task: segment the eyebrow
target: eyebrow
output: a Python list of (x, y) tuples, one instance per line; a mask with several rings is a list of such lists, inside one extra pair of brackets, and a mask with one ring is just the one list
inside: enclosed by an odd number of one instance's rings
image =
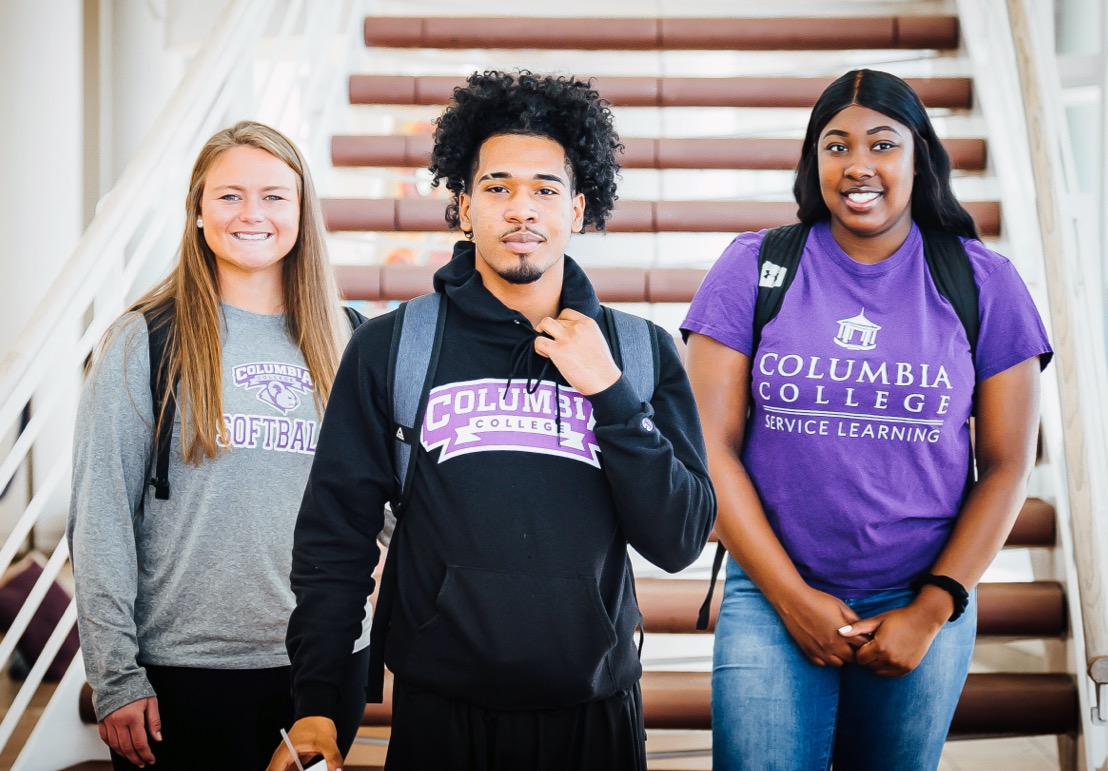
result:
[[(541, 180), (559, 183), (564, 186), (568, 186), (568, 182), (557, 175), (542, 173), (536, 173), (532, 179)], [(476, 181), (481, 182), (486, 180), (499, 179), (509, 179), (513, 178), (511, 174), (507, 172), (492, 172), (482, 176)]]
[[(223, 185), (215, 186), (212, 190), (233, 190), (240, 191), (247, 190), (244, 186), (232, 184)], [(281, 185), (273, 185), (260, 188), (262, 192), (275, 191), (291, 191), (293, 188)]]
[[(887, 131), (900, 136), (900, 132), (891, 126), (882, 125), (880, 126), (874, 127), (866, 131), (866, 135), (871, 135)], [(824, 133), (823, 137), (832, 136), (849, 136), (849, 133), (840, 129), (830, 129)]]

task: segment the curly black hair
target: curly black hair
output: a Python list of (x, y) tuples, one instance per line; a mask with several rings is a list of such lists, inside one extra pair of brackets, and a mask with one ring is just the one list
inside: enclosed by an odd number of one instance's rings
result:
[(443, 180), (453, 195), (446, 211), (446, 221), (451, 228), (459, 226), (458, 195), (469, 190), (476, 171), (480, 146), (491, 136), (510, 134), (547, 137), (563, 146), (571, 170), (573, 190), (583, 194), (585, 201), (584, 226), (603, 231), (616, 201), (616, 179), (620, 167), (615, 155), (624, 149), (614, 128), (610, 104), (593, 89), (591, 81), (581, 81), (569, 76), (538, 75), (522, 70), (515, 74), (498, 71), (471, 74), (465, 87), (455, 87), (451, 103), (437, 120), (430, 166), (435, 187)]

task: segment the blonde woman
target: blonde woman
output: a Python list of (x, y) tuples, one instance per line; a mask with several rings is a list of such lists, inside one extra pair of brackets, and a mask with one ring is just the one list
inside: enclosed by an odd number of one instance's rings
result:
[[(243, 122), (215, 134), (203, 147), (192, 171), (179, 259), (170, 276), (139, 300), (109, 331), (94, 363), (78, 412), (68, 536), (72, 550), (82, 647), (102, 739), (111, 747), (114, 769), (142, 768), (157, 761), (158, 769), (212, 767), (263, 768), (292, 712), (284, 634), (294, 599), (288, 583), (293, 526), (312, 459), (318, 428), (349, 327), (340, 307), (326, 257), (320, 206), (302, 155), (286, 137), (263, 124)], [(176, 383), (175, 417), (154, 406), (149, 335), (164, 336), (165, 383)], [(153, 484), (157, 429), (172, 420), (167, 498)], [(357, 702), (364, 680), (352, 674), (353, 688), (342, 698)], [(357, 725), (343, 726), (347, 747)], [(366, 668), (359, 655), (348, 666)]]

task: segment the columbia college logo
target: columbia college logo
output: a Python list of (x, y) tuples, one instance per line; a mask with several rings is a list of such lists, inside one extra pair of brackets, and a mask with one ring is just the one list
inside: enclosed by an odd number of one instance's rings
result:
[(595, 423), (591, 402), (576, 390), (544, 380), (531, 392), (524, 383), (511, 383), (502, 379), (484, 379), (445, 385), (434, 388), (429, 395), (421, 435), (421, 442), (426, 450), (440, 447), (439, 464), (458, 455), (498, 450), (524, 452), (558, 456), (599, 467), (599, 449), (593, 428)]
[(847, 319), (838, 320), (839, 330), (833, 341), (838, 345), (847, 349), (864, 351), (873, 350), (876, 346), (876, 334), (882, 328), (865, 317), (863, 309), (858, 315)]
[(258, 389), (257, 398), (283, 415), (295, 410), (301, 403), (300, 395), (312, 393), (313, 385), (310, 373), (306, 368), (289, 364), (269, 362), (257, 362), (238, 366), (233, 369), (233, 384), (246, 389)]
[[(840, 437), (853, 440), (931, 444), (938, 443), (953, 405), (951, 377), (942, 361), (889, 359), (878, 350), (878, 334), (883, 328), (869, 319), (862, 308), (857, 315), (837, 320), (837, 332), (832, 339), (836, 346), (862, 355), (829, 351), (827, 355), (769, 350), (757, 356), (753, 384), (761, 414), (757, 421), (764, 430), (820, 437)], [(951, 424), (955, 429), (965, 421), (954, 419)]]

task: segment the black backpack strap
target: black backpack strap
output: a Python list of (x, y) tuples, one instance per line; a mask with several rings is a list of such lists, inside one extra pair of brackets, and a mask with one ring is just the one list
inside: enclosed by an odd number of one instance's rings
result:
[(971, 355), (975, 362), (976, 346), (980, 328), (979, 311), (979, 293), (972, 267), (962, 241), (957, 235), (941, 230), (922, 230), (924, 254), (931, 277), (939, 293), (950, 302), (965, 330), (969, 343)]
[(167, 309), (148, 310), (144, 312), (148, 335), (150, 374), (150, 383), (155, 431), (154, 449), (155, 467), (149, 482), (155, 488), (155, 499), (167, 500), (170, 494), (168, 474), (173, 427), (176, 409), (176, 380), (172, 385), (168, 381), (168, 359), (166, 352), (173, 325), (174, 306), (170, 305)]
[(722, 566), (725, 556), (727, 552), (721, 540), (717, 545), (710, 576), (709, 586), (707, 595), (699, 611), (696, 626), (697, 630), (704, 631), (708, 629), (715, 586), (719, 572)]
[(772, 228), (766, 232), (759, 250), (759, 283), (754, 315), (752, 357), (759, 347), (762, 329), (779, 313), (784, 297), (796, 275), (798, 265), (808, 237), (809, 227), (801, 223)]
[(343, 305), (343, 310), (350, 324), (352, 331), (356, 330), (369, 319), (352, 307)]
[[(430, 293), (402, 304), (395, 317), (387, 373), (387, 385), (395, 452), (394, 498), (385, 514), (385, 529), (379, 538), (387, 545), (402, 517), (410, 496), (416, 458), (420, 445), (419, 432), (441, 351), (447, 304), (439, 293)], [(397, 558), (391, 549), (385, 559), (370, 637), (370, 653), (366, 691), (367, 702), (382, 703), (385, 651), (395, 596), (397, 575)]]
[(644, 318), (602, 305), (602, 313), (609, 332), (610, 345), (613, 351), (613, 357), (642, 403), (650, 403), (660, 377), (659, 350), (656, 328)]

